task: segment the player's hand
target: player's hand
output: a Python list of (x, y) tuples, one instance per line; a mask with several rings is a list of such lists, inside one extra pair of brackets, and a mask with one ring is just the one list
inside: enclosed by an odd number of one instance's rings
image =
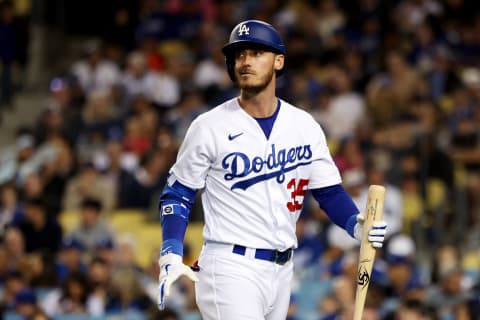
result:
[(171, 286), (178, 278), (182, 276), (186, 276), (193, 281), (195, 282), (199, 281), (197, 277), (191, 269), (191, 268), (183, 264), (182, 257), (179, 255), (173, 253), (169, 253), (165, 255), (160, 257), (159, 261), (160, 271), (159, 277), (158, 300), (157, 304), (160, 310), (163, 310), (165, 307), (165, 299), (169, 296), (170, 292)]
[[(368, 240), (374, 248), (381, 248), (385, 239), (387, 224), (383, 219), (379, 221), (374, 221), (372, 226), (368, 233)], [(365, 220), (365, 216), (361, 213), (357, 215), (357, 222), (354, 228), (354, 235), (355, 239), (361, 241), (363, 232), (363, 225)]]

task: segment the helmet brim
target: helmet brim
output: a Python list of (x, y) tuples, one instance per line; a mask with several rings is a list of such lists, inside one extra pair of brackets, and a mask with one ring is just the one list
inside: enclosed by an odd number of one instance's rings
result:
[(278, 54), (282, 54), (285, 55), (285, 51), (278, 50), (269, 43), (267, 42), (263, 42), (255, 41), (255, 42), (247, 40), (239, 40), (234, 42), (226, 44), (222, 49), (222, 53), (226, 56), (231, 56), (236, 52), (240, 50), (249, 49), (260, 49)]

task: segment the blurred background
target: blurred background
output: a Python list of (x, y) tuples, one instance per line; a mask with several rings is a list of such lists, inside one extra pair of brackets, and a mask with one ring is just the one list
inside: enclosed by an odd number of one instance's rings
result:
[[(280, 31), (287, 47), (286, 74), (278, 79), (278, 96), (310, 112), (325, 130), (332, 155), (341, 172), (345, 188), (363, 211), (369, 184), (382, 184), (388, 188), (383, 218), (389, 223), (387, 242), (377, 255), (366, 304), (365, 319), (479, 319), (480, 299), (480, 2), (463, 0), (320, 0), (316, 1), (270, 0), (98, 0), (0, 0), (0, 308), (5, 319), (200, 319), (191, 282), (178, 281), (165, 312), (156, 311), (157, 262), (161, 239), (156, 201), (189, 123), (199, 114), (238, 94), (227, 74), (220, 48), (227, 42), (230, 30), (240, 21), (253, 18), (270, 22)], [(358, 243), (332, 224), (307, 194), (298, 228), (299, 247), (295, 253), (295, 280), (289, 313), (289, 320), (351, 319), (355, 286)], [(202, 244), (202, 207), (197, 200), (185, 240), (186, 264), (195, 261)]]

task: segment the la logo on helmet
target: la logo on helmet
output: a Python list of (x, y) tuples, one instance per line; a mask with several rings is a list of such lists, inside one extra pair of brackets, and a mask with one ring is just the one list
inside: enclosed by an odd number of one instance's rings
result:
[(249, 30), (250, 30), (248, 26), (246, 24), (242, 24), (239, 29), (238, 31), (238, 35), (241, 36), (244, 34), (247, 35), (249, 35)]

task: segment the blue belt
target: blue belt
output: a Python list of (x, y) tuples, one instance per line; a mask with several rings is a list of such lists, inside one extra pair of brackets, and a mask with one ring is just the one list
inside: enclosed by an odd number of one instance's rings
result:
[[(272, 262), (282, 265), (289, 261), (292, 256), (292, 250), (291, 248), (284, 251), (280, 251), (268, 249), (255, 249), (255, 258)], [(246, 251), (246, 246), (234, 245), (232, 252), (241, 255), (245, 255)]]

